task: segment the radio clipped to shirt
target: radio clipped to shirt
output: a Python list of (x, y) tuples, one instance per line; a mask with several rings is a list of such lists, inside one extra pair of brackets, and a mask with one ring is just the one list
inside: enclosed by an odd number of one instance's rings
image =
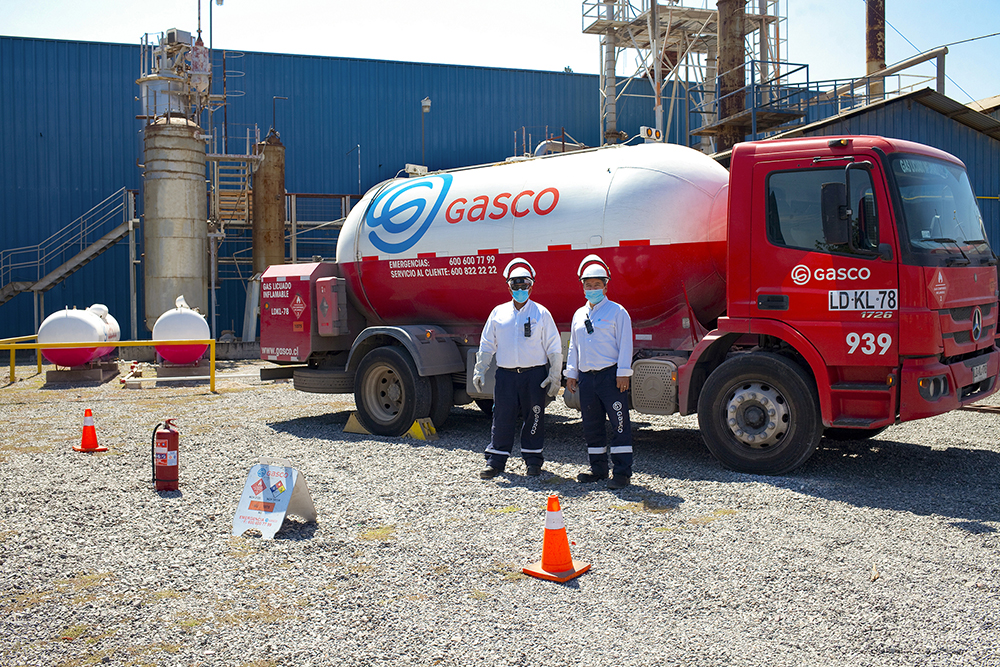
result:
[(531, 323), (530, 318), (524, 323), (524, 338), (531, 338)]

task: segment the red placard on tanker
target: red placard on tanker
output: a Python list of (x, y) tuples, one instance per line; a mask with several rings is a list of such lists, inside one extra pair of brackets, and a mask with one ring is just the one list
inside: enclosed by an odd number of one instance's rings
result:
[(316, 265), (287, 265), (270, 267), (261, 278), (261, 341), (281, 341), (276, 346), (261, 347), (261, 358), (273, 361), (304, 361), (311, 350), (311, 314), (309, 306), (311, 295), (311, 282), (309, 273)]

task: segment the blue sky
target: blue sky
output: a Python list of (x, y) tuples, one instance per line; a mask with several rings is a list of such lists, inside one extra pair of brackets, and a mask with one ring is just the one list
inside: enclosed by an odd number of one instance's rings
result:
[[(201, 0), (203, 37), (209, 42), (209, 2), (212, 10), (212, 41), (215, 48), (562, 71), (565, 65), (580, 73), (596, 73), (600, 66), (598, 37), (582, 34), (582, 3), (578, 0), (372, 0), (225, 0), (221, 6), (214, 0)], [(0, 34), (136, 44), (145, 32), (156, 33), (174, 27), (195, 32), (199, 0), (164, 0), (158, 3), (129, 0), (4, 0)], [(810, 80), (845, 79), (864, 74), (865, 0), (787, 0), (788, 61), (810, 64)], [(887, 62), (891, 64), (941, 45), (1000, 32), (1000, 0), (885, 0), (887, 19)], [(963, 103), (1000, 94), (1000, 35), (948, 47), (946, 94)], [(934, 65), (930, 62), (913, 72), (933, 76)], [(706, 7), (706, 0), (682, 0), (682, 5)], [(631, 72), (635, 65), (622, 63), (621, 70)]]

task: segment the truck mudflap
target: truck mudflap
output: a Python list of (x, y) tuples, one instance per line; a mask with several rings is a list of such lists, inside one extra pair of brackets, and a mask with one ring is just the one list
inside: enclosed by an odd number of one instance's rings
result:
[(900, 380), (900, 400), (899, 421), (908, 421), (938, 415), (981, 400), (997, 392), (997, 377), (1000, 372), (1000, 351), (994, 346), (988, 353), (946, 365), (935, 359), (905, 359), (902, 364)]

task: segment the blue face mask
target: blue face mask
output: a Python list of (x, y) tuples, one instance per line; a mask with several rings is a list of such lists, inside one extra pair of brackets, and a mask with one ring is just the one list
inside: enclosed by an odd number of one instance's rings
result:
[(523, 303), (527, 301), (529, 297), (529, 290), (512, 290), (512, 295), (514, 300), (518, 303)]
[(584, 293), (588, 301), (591, 305), (596, 305), (602, 301), (605, 296), (603, 289), (597, 289), (595, 290), (584, 290)]

